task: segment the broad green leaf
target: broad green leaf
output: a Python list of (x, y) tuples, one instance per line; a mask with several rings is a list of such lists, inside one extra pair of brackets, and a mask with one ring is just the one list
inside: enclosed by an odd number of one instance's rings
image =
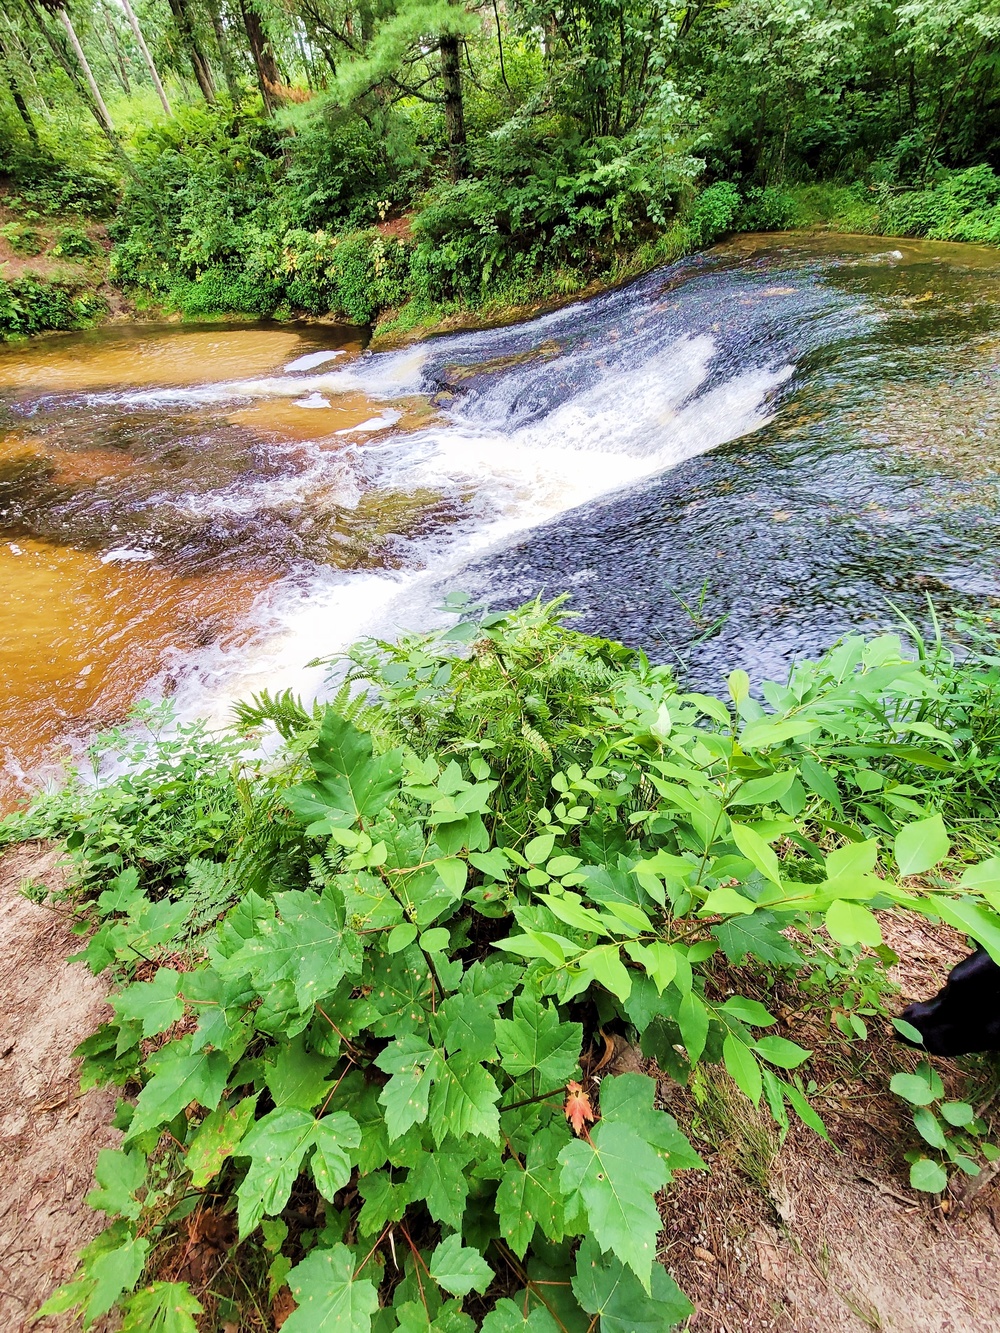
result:
[(627, 1000), (631, 991), (631, 979), (627, 970), (621, 961), (619, 944), (611, 944), (594, 948), (580, 955), (577, 961), (581, 971), (591, 976), (619, 999), (623, 1001)]
[(95, 1284), (84, 1311), (85, 1323), (88, 1324), (106, 1314), (124, 1293), (132, 1291), (142, 1274), (150, 1244), (148, 1238), (129, 1235), (120, 1246), (112, 1250), (107, 1250), (91, 1259), (86, 1264), (87, 1275)]
[(992, 856), (986, 860), (967, 868), (963, 873), (959, 882), (963, 888), (979, 891), (990, 890), (994, 892), (1000, 890), (1000, 856)]
[(470, 1056), (481, 1061), (492, 1060), (496, 1057), (494, 1019), (498, 1007), (492, 997), (469, 994), (455, 994), (439, 1006), (436, 1018), (436, 1029), (450, 1054), (462, 1049)]
[(374, 757), (371, 735), (360, 731), (329, 707), (325, 711), (319, 735), (309, 754), (316, 776), (314, 780), (289, 789), (284, 794), (285, 802), (304, 824), (323, 821), (327, 828), (354, 825), (363, 816), (373, 816), (379, 812), (398, 788), (402, 776), (401, 751)]
[(808, 754), (799, 762), (799, 770), (803, 779), (808, 787), (830, 805), (839, 815), (843, 809), (838, 788), (832, 775)]
[(237, 1190), (240, 1238), (244, 1238), (257, 1226), (263, 1216), (280, 1214), (287, 1202), (308, 1150), (312, 1147), (317, 1123), (312, 1114), (294, 1108), (274, 1109), (254, 1125), (241, 1144), (240, 1155), (251, 1158), (249, 1170)]
[(949, 1124), (956, 1127), (964, 1127), (970, 1125), (975, 1118), (975, 1113), (973, 1107), (967, 1103), (961, 1102), (944, 1102), (939, 1109), (942, 1115)]
[(821, 1118), (808, 1101), (803, 1092), (793, 1084), (778, 1080), (780, 1089), (788, 1099), (800, 1120), (823, 1138), (829, 1142), (829, 1135)]
[(754, 1050), (768, 1062), (781, 1068), (790, 1069), (796, 1068), (810, 1058), (812, 1052), (784, 1038), (774, 1035), (766, 1035), (755, 1041)]
[(197, 1333), (197, 1326), (192, 1316), (204, 1313), (202, 1305), (190, 1292), (186, 1283), (155, 1282), (136, 1293), (127, 1303), (120, 1333)]
[(712, 890), (707, 896), (701, 908), (701, 913), (714, 915), (751, 914), (756, 910), (756, 903), (740, 894), (734, 887), (726, 885)]
[(921, 1157), (911, 1164), (910, 1171), (910, 1181), (911, 1187), (917, 1190), (930, 1193), (942, 1193), (947, 1187), (947, 1172), (941, 1164), (926, 1157)]
[(632, 1272), (616, 1258), (603, 1255), (594, 1239), (586, 1236), (577, 1254), (576, 1273), (572, 1280), (573, 1291), (582, 1308), (600, 1320), (600, 1333), (663, 1333), (691, 1315), (695, 1308), (663, 1267), (658, 1264), (653, 1268), (650, 1292), (645, 1290)]
[(832, 938), (838, 942), (847, 945), (862, 944), (874, 948), (882, 943), (882, 933), (878, 920), (870, 910), (861, 904), (842, 899), (838, 899), (827, 908), (824, 919), (827, 930)]
[(95, 1168), (97, 1187), (88, 1193), (86, 1201), (91, 1208), (102, 1211), (110, 1215), (120, 1215), (134, 1221), (141, 1215), (142, 1207), (135, 1197), (146, 1181), (146, 1157), (139, 1150), (125, 1151), (106, 1148), (99, 1151)]
[(739, 669), (731, 672), (727, 679), (727, 685), (730, 695), (737, 707), (749, 696), (750, 686), (749, 675), (743, 670)]
[(768, 804), (779, 801), (788, 792), (796, 778), (796, 769), (790, 769), (744, 782), (729, 800), (729, 805), (743, 805)]
[(561, 1021), (555, 1008), (528, 992), (523, 992), (514, 999), (512, 1020), (496, 1020), (496, 1042), (505, 1072), (515, 1078), (536, 1070), (541, 1082), (539, 1090), (561, 1086), (578, 1072), (583, 1030), (580, 1024)]
[(740, 964), (748, 954), (764, 962), (793, 966), (802, 962), (802, 957), (782, 933), (774, 914), (769, 912), (759, 912), (752, 916), (739, 918), (734, 917), (711, 928), (711, 933), (719, 942), (728, 960), (735, 964)]
[(126, 1142), (150, 1129), (166, 1124), (193, 1101), (212, 1111), (217, 1106), (230, 1071), (230, 1060), (220, 1051), (192, 1050), (193, 1036), (187, 1035), (162, 1048), (147, 1059), (147, 1067), (154, 1074), (139, 1094), (134, 1115), (126, 1135)]
[(890, 1081), (890, 1090), (915, 1106), (928, 1106), (940, 1095), (939, 1091), (924, 1077), (919, 1074), (897, 1073)]
[(290, 1270), (288, 1282), (298, 1307), (285, 1321), (282, 1327), (283, 1333), (371, 1333), (372, 1317), (379, 1305), (377, 1290), (367, 1277), (354, 1278), (355, 1258), (346, 1245), (338, 1244), (330, 1249), (313, 1249), (300, 1264)]
[(450, 932), (442, 926), (422, 931), (419, 941), (421, 949), (429, 953), (442, 953), (448, 948), (450, 941)]
[(315, 1124), (313, 1138), (315, 1145), (311, 1161), (312, 1174), (320, 1194), (328, 1201), (332, 1201), (336, 1192), (348, 1183), (352, 1172), (352, 1156), (350, 1150), (358, 1148), (361, 1142), (361, 1129), (355, 1120), (346, 1112), (338, 1111), (321, 1117)]
[(327, 1081), (335, 1062), (329, 1057), (305, 1050), (305, 1037), (301, 1034), (288, 1041), (279, 1044), (273, 1060), (264, 1065), (264, 1079), (276, 1107), (293, 1107), (307, 1111), (317, 1106), (329, 1092), (332, 1084)]
[(609, 932), (606, 921), (597, 913), (583, 906), (578, 895), (571, 893), (565, 893), (560, 897), (550, 894), (539, 895), (553, 914), (566, 924), (585, 932), (595, 933), (601, 936), (607, 936)]
[(481, 1327), (481, 1333), (558, 1333), (566, 1326), (558, 1324), (548, 1310), (541, 1306), (526, 1310), (509, 1298), (502, 1298), (486, 1317)]
[(894, 851), (899, 873), (904, 876), (922, 873), (934, 867), (947, 855), (950, 848), (950, 838), (945, 828), (942, 816), (938, 813), (928, 818), (915, 821), (903, 827), (895, 837)]
[(720, 1012), (729, 1015), (750, 1026), (759, 1027), (770, 1027), (777, 1021), (760, 1002), (741, 996), (732, 996), (719, 1007)]
[(678, 1007), (677, 1020), (689, 1061), (693, 1064), (699, 1060), (705, 1048), (709, 1026), (709, 1014), (702, 1000), (692, 991), (683, 996)]
[(545, 833), (532, 838), (524, 847), (524, 855), (527, 861), (533, 865), (539, 865), (544, 863), (550, 858), (555, 842), (555, 835), (551, 833)]
[(754, 1054), (747, 1045), (730, 1033), (726, 1035), (723, 1045), (723, 1057), (726, 1068), (738, 1086), (755, 1105), (759, 1103), (763, 1085), (760, 1066)]
[(393, 928), (389, 934), (386, 947), (389, 954), (399, 953), (410, 945), (416, 940), (418, 933), (418, 928), (416, 924), (411, 922), (403, 922)]
[(602, 1119), (608, 1123), (623, 1123), (635, 1132), (659, 1154), (671, 1172), (683, 1169), (705, 1169), (705, 1165), (671, 1115), (653, 1107), (656, 1090), (655, 1081), (648, 1076), (639, 1074), (621, 1074), (604, 1078), (601, 1083), (600, 1100)]
[(152, 981), (136, 983), (111, 998), (110, 1004), (121, 1021), (135, 1020), (142, 1021), (142, 1037), (149, 1037), (164, 1032), (183, 1015), (184, 1007), (183, 1002), (177, 994), (181, 977), (174, 969), (163, 967), (158, 970)]
[(771, 847), (753, 828), (733, 822), (731, 826), (732, 837), (740, 851), (766, 879), (780, 886), (780, 866), (778, 858)]
[(967, 897), (951, 898), (939, 894), (932, 895), (925, 900), (934, 912), (940, 915), (945, 922), (960, 931), (971, 936), (987, 950), (994, 962), (1000, 962), (1000, 914)]
[(927, 1143), (939, 1150), (943, 1151), (947, 1150), (948, 1142), (940, 1122), (931, 1110), (925, 1106), (920, 1106), (915, 1111), (913, 1117), (914, 1126)]
[(499, 1113), (495, 1105), (500, 1098), (500, 1091), (492, 1077), (480, 1062), (469, 1058), (465, 1052), (460, 1052), (441, 1063), (438, 1077), (431, 1094), (431, 1129), (438, 1147), (449, 1134), (460, 1140), (470, 1135), (480, 1135), (494, 1143), (499, 1139)]
[(233, 1154), (253, 1120), (257, 1099), (257, 1094), (244, 1098), (233, 1107), (224, 1103), (206, 1117), (196, 1132), (185, 1154), (185, 1166), (191, 1174), (192, 1187), (203, 1189), (217, 1173), (226, 1159)]
[(442, 1063), (440, 1054), (424, 1040), (415, 1034), (408, 1033), (397, 1039), (381, 1052), (374, 1062), (380, 1069), (393, 1075), (379, 1096), (379, 1101), (385, 1108), (385, 1118), (390, 1140), (397, 1139), (412, 1126), (427, 1120), (430, 1092), (436, 1078), (440, 1076)]
[(453, 1234), (441, 1242), (435, 1249), (430, 1266), (431, 1276), (447, 1291), (453, 1295), (463, 1296), (474, 1290), (482, 1294), (493, 1280), (493, 1271), (478, 1252), (470, 1247), (464, 1247), (459, 1234)]
[(308, 890), (275, 894), (274, 902), (279, 915), (259, 921), (253, 935), (225, 964), (224, 974), (241, 973), (248, 976), (261, 994), (284, 980), (291, 982), (299, 1006), (304, 1009), (335, 991), (345, 975), (361, 971), (361, 946), (357, 934), (347, 925), (342, 900), (332, 886), (318, 896)]
[(456, 1143), (450, 1143), (432, 1152), (424, 1153), (416, 1166), (409, 1171), (408, 1181), (414, 1197), (424, 1201), (433, 1219), (459, 1231), (470, 1184), (464, 1170), (474, 1155), (474, 1148)]
[(549, 1239), (557, 1240), (562, 1238), (564, 1209), (558, 1168), (549, 1158), (549, 1143), (541, 1142), (536, 1138), (529, 1146), (524, 1165), (511, 1159), (504, 1162), (503, 1175), (497, 1193), (495, 1206), (504, 1238), (518, 1257), (522, 1260), (538, 1224)]
[(627, 1124), (601, 1121), (593, 1128), (590, 1142), (576, 1138), (559, 1153), (562, 1188), (570, 1204), (584, 1207), (590, 1231), (603, 1250), (610, 1250), (634, 1271), (648, 1294), (661, 1221), (653, 1196), (670, 1178), (664, 1159)]

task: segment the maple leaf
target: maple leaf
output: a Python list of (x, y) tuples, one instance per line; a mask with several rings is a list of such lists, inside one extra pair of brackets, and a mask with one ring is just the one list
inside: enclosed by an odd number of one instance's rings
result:
[(566, 1118), (570, 1123), (575, 1134), (579, 1137), (585, 1130), (586, 1123), (594, 1123), (595, 1117), (589, 1097), (578, 1082), (570, 1080), (566, 1085), (567, 1093), (564, 1106), (564, 1111)]

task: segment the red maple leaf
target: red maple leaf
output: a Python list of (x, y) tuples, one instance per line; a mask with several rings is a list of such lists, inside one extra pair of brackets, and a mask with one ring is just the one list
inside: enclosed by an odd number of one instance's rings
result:
[(571, 1081), (566, 1084), (567, 1093), (564, 1106), (564, 1112), (573, 1129), (574, 1133), (578, 1136), (585, 1131), (586, 1123), (594, 1123), (595, 1117), (589, 1097), (578, 1082)]

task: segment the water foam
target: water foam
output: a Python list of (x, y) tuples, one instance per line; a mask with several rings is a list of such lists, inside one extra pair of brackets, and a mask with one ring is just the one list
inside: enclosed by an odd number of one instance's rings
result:
[[(365, 446), (365, 466), (379, 487), (440, 492), (463, 500), (466, 519), (421, 542), (407, 570), (351, 573), (314, 567), (300, 569), (259, 598), (250, 615), (257, 631), (251, 643), (231, 651), (218, 644), (174, 666), (179, 716), (224, 720), (231, 702), (258, 690), (291, 688), (309, 700), (323, 687), (324, 669), (303, 665), (312, 658), (337, 652), (365, 634), (393, 635), (432, 622), (442, 592), (459, 585), (464, 565), (561, 514), (636, 483), (757, 428), (770, 418), (772, 399), (793, 370), (789, 364), (753, 367), (712, 379), (719, 344), (707, 333), (648, 338), (637, 361), (635, 339), (602, 348), (588, 341), (547, 364), (534, 363), (502, 375), (493, 387), (452, 405), (431, 427)], [(428, 354), (366, 357), (339, 372), (353, 391), (360, 387), (372, 398), (391, 398), (402, 380), (410, 384)], [(552, 386), (579, 383), (549, 410), (524, 405)], [(226, 498), (226, 503), (253, 504), (253, 487)], [(292, 483), (301, 493), (319, 479), (305, 474)], [(473, 338), (455, 341), (467, 353)], [(565, 320), (565, 310), (547, 321)], [(326, 375), (324, 392), (334, 392)]]

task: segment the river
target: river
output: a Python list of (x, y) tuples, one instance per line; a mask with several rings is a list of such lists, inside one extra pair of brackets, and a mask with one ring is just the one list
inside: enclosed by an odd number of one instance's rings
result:
[(700, 688), (716, 688), (729, 668), (782, 677), (794, 658), (816, 653), (851, 627), (869, 631), (893, 621), (891, 604), (919, 614), (930, 592), (943, 614), (999, 600), (1000, 254), (986, 248), (860, 237), (747, 236), (605, 294), (513, 327), (441, 337), (396, 352), (366, 352), (359, 330), (258, 324), (117, 326), (0, 348), (0, 804), (16, 802), (64, 747), (121, 718), (135, 698), (173, 695), (179, 716), (224, 719), (231, 700), (265, 686), (315, 693), (324, 677), (305, 663), (369, 633), (389, 635), (430, 622), (444, 593), (461, 588), (500, 606), (568, 589), (583, 627), (640, 645)]

